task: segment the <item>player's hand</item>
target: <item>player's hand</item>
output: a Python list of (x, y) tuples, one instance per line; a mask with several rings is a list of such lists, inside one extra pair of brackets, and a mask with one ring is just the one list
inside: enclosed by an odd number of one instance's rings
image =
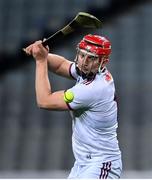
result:
[(32, 55), (35, 59), (37, 61), (45, 61), (43, 60), (47, 59), (48, 54), (49, 50), (49, 47), (48, 46), (44, 47), (42, 44), (42, 41), (36, 41), (36, 42), (30, 45), (26, 48), (23, 50), (27, 53), (25, 54)]

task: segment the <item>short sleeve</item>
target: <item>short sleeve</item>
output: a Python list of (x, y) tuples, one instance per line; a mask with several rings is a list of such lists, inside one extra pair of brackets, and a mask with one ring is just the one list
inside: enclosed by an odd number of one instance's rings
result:
[(70, 76), (74, 79), (76, 80), (78, 77), (78, 75), (76, 71), (76, 67), (75, 63), (73, 63), (70, 65), (69, 72)]
[(69, 106), (69, 109), (73, 110), (85, 108), (88, 109), (90, 106), (91, 108), (92, 101), (93, 103), (93, 98), (91, 94), (92, 94), (92, 90), (89, 88), (88, 90), (88, 86), (87, 86), (83, 84), (76, 84), (76, 85), (69, 89), (68, 90), (72, 91), (74, 95), (74, 98), (72, 102), (66, 104)]

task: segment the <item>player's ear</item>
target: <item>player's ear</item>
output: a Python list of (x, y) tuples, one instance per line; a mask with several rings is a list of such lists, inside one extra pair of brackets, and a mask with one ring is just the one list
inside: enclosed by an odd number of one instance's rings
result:
[(103, 65), (106, 65), (109, 61), (109, 57), (108, 56), (104, 56), (106, 57), (103, 57)]
[(99, 63), (103, 68), (109, 61), (109, 57), (105, 56), (103, 57), (102, 55), (99, 59)]
[(99, 64), (103, 63), (102, 62), (102, 57), (99, 57)]
[(109, 58), (106, 58), (104, 61), (105, 65), (106, 64), (109, 62)]

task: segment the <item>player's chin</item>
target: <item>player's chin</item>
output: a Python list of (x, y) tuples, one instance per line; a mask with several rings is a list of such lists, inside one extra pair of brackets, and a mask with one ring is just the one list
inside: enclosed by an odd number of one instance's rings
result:
[(89, 73), (89, 71), (82, 71), (83, 74), (88, 75)]
[(87, 74), (91, 71), (89, 69), (85, 68), (83, 68), (82, 71), (83, 73)]

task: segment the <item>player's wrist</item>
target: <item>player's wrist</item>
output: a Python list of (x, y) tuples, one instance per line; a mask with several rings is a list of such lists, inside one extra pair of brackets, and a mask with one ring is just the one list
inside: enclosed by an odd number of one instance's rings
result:
[(41, 59), (36, 59), (36, 65), (48, 64), (47, 63), (47, 58), (39, 58)]

